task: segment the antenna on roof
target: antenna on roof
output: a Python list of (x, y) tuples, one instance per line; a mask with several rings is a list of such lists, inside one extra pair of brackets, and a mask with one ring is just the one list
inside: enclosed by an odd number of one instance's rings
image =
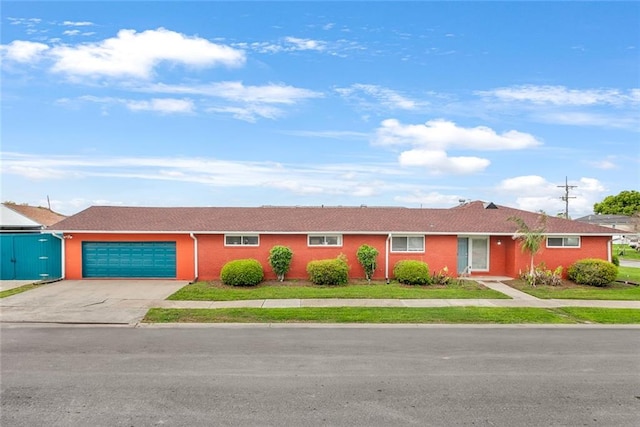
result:
[(574, 199), (577, 197), (573, 196), (569, 196), (569, 192), (572, 188), (573, 189), (578, 187), (574, 185), (568, 185), (568, 179), (569, 178), (565, 177), (565, 183), (566, 184), (557, 186), (557, 187), (566, 189), (565, 190), (565, 195), (560, 197), (561, 200), (565, 201), (565, 208), (564, 217), (565, 219), (569, 219), (569, 199)]

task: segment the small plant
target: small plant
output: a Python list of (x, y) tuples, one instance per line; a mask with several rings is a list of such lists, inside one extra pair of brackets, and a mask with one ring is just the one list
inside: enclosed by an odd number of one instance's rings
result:
[(263, 280), (264, 276), (263, 268), (259, 261), (255, 259), (242, 259), (238, 260), (234, 260), (227, 263), (222, 267), (220, 278), (224, 284), (234, 286), (254, 286), (258, 284)]
[(619, 267), (620, 263), (619, 256), (614, 254), (612, 256), (612, 262), (615, 266)]
[(309, 280), (316, 285), (335, 285), (346, 284), (348, 281), (348, 275), (349, 267), (345, 256), (342, 254), (334, 259), (327, 259), (310, 261), (307, 265), (307, 271), (309, 275)]
[(362, 266), (365, 272), (366, 279), (370, 282), (372, 278), (376, 268), (377, 264), (376, 260), (379, 253), (378, 249), (366, 244), (362, 244), (359, 248), (356, 254), (359, 262)]
[(547, 269), (545, 264), (541, 263), (534, 269), (533, 273), (528, 272), (523, 274), (521, 271), (519, 279), (526, 281), (527, 284), (534, 287), (537, 285), (546, 286), (558, 286), (562, 285), (562, 277), (563, 267), (559, 266), (554, 270)]
[(445, 286), (451, 283), (452, 282), (452, 278), (448, 275), (448, 267), (445, 266), (445, 267), (438, 272), (434, 272), (431, 276), (430, 282), (433, 284), (440, 285), (445, 285)]
[(618, 274), (618, 267), (612, 263), (599, 259), (584, 259), (578, 261), (569, 267), (568, 272), (569, 279), (579, 284), (595, 286), (605, 286), (614, 281)]
[(272, 247), (269, 254), (268, 261), (279, 281), (283, 283), (286, 273), (289, 271), (293, 254), (292, 250), (289, 247), (277, 245)]
[(428, 265), (424, 262), (415, 260), (399, 260), (394, 266), (393, 273), (397, 281), (404, 284), (415, 285), (430, 285), (431, 277)]

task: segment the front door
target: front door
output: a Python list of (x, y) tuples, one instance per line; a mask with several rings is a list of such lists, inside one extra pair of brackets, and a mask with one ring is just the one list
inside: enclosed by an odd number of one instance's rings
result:
[(458, 253), (457, 258), (458, 274), (468, 274), (474, 271), (489, 271), (489, 237), (458, 237)]
[(468, 252), (469, 238), (458, 238), (457, 263), (457, 270), (458, 274), (464, 274), (469, 272), (468, 269), (469, 263), (468, 256)]

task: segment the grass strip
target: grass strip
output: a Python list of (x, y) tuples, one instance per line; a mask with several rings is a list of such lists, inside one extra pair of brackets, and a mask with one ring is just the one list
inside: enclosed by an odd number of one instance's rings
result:
[(626, 280), (631, 281), (636, 283), (640, 283), (640, 268), (632, 267), (618, 266), (618, 273), (617, 280), (622, 280), (622, 281)]
[(624, 308), (619, 309), (615, 308), (599, 308), (577, 307), (565, 307), (557, 309), (557, 310), (571, 316), (575, 319), (583, 323), (585, 322), (603, 324), (636, 324), (640, 323), (640, 309)]
[(38, 287), (44, 285), (41, 283), (31, 283), (33, 284), (29, 284), (14, 288), (5, 290), (4, 291), (0, 291), (0, 299), (4, 298), (24, 292)]
[(340, 286), (327, 286), (301, 285), (293, 283), (275, 284), (262, 284), (255, 287), (235, 287), (222, 285), (218, 283), (198, 282), (184, 287), (166, 299), (171, 300), (208, 301), (224, 301), (266, 299), (309, 299), (328, 298), (381, 299), (508, 299), (509, 297), (499, 292), (487, 288), (473, 281), (464, 281), (459, 284), (446, 287), (424, 286), (406, 286), (395, 283), (389, 284), (375, 282), (370, 284), (351, 284)]
[(142, 321), (149, 323), (301, 323), (309, 322), (318, 323), (377, 323), (466, 324), (482, 323), (503, 324), (517, 324), (521, 323), (538, 324), (547, 324), (576, 323), (576, 320), (566, 313), (559, 313), (549, 309), (535, 308), (466, 307), (418, 308), (365, 307), (347, 307), (317, 308), (275, 308), (271, 309), (257, 308), (197, 309), (173, 309), (151, 308)]
[(613, 283), (605, 287), (598, 287), (583, 285), (579, 285), (574, 283), (566, 282), (564, 286), (543, 286), (539, 285), (534, 287), (521, 280), (515, 280), (507, 283), (511, 286), (519, 290), (541, 299), (573, 299), (596, 300), (611, 300), (634, 301), (640, 300), (640, 286), (620, 283)]

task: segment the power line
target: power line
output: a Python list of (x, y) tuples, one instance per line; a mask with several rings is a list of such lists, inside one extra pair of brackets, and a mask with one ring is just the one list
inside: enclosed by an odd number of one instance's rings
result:
[(557, 187), (566, 189), (565, 190), (565, 194), (559, 198), (564, 201), (565, 201), (565, 210), (564, 217), (569, 220), (569, 199), (573, 199), (577, 198), (574, 196), (570, 196), (568, 192), (573, 189), (578, 187), (575, 185), (568, 185), (568, 179), (569, 178), (565, 177), (565, 183), (566, 184), (557, 186)]

